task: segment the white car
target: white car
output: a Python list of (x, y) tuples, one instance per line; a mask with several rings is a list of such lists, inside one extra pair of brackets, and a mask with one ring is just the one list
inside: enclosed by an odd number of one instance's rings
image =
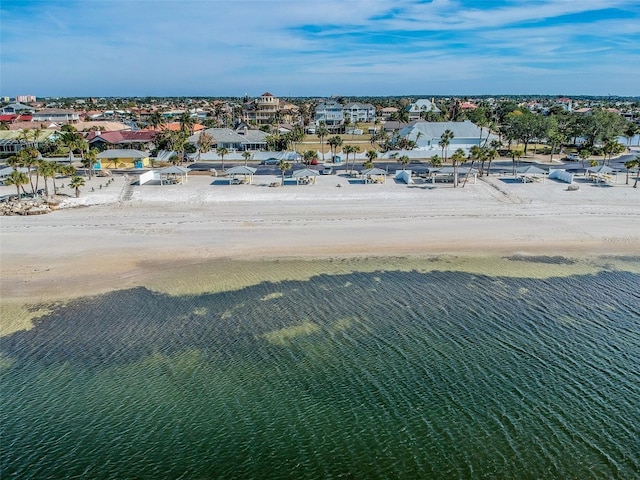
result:
[(572, 161), (580, 161), (581, 159), (579, 155), (571, 153), (571, 154), (566, 155), (565, 160)]
[(329, 175), (333, 174), (333, 168), (329, 166), (325, 166), (320, 172), (321, 175)]

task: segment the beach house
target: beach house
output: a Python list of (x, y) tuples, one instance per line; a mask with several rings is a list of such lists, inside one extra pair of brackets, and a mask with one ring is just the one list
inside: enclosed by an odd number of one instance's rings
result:
[(137, 130), (135, 131), (125, 130), (104, 132), (97, 130), (89, 133), (86, 139), (90, 147), (96, 148), (100, 150), (113, 149), (111, 148), (126, 149), (151, 150), (154, 146), (153, 142), (159, 132), (152, 130)]
[(150, 165), (149, 153), (133, 149), (113, 149), (100, 152), (97, 156), (97, 160), (96, 169), (99, 170), (106, 167), (115, 168), (142, 168)]
[(47, 108), (33, 113), (33, 122), (55, 122), (64, 124), (69, 123), (74, 123), (80, 121), (80, 114), (77, 112), (72, 110), (52, 108)]
[(440, 154), (441, 148), (439, 144), (442, 134), (447, 130), (452, 132), (453, 136), (447, 148), (450, 153), (460, 148), (467, 153), (472, 146), (483, 145), (490, 142), (498, 137), (487, 130), (486, 128), (481, 130), (479, 127), (470, 121), (456, 122), (432, 122), (421, 121), (410, 124), (398, 131), (397, 138), (402, 138), (413, 141), (417, 144), (416, 149), (426, 151), (433, 151), (430, 155)]
[(337, 131), (341, 129), (345, 119), (344, 110), (344, 106), (335, 101), (329, 101), (318, 104), (315, 109), (314, 122), (316, 126), (325, 125), (328, 130), (333, 131)]
[(408, 114), (409, 121), (419, 120), (423, 114), (428, 112), (439, 113), (442, 111), (430, 100), (426, 99), (419, 99), (405, 108)]
[(349, 121), (350, 123), (365, 122), (374, 122), (376, 118), (376, 109), (374, 105), (367, 103), (352, 102), (347, 104), (343, 107), (343, 113), (345, 121)]
[(258, 130), (245, 128), (237, 130), (226, 128), (210, 128), (190, 136), (188, 140), (191, 144), (197, 145), (202, 132), (206, 132), (212, 139), (211, 146), (212, 149), (225, 148), (232, 152), (233, 151), (264, 150), (267, 146), (267, 141), (268, 133)]

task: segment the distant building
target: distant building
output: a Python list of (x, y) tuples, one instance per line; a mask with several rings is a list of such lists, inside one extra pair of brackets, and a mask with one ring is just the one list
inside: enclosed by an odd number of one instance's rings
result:
[(376, 118), (376, 107), (369, 103), (365, 104), (361, 103), (353, 102), (343, 106), (343, 113), (345, 121), (349, 121), (350, 123), (365, 122), (374, 122)]
[(16, 102), (27, 102), (27, 103), (36, 101), (36, 97), (32, 95), (19, 95), (15, 97)]
[(72, 110), (49, 108), (33, 113), (33, 121), (38, 122), (47, 122), (70, 123), (75, 123), (79, 121), (80, 117), (79, 113)]
[(331, 131), (335, 131), (340, 129), (344, 123), (344, 106), (334, 101), (329, 101), (327, 102), (318, 104), (315, 109), (314, 122), (317, 127), (323, 124)]
[(22, 113), (33, 112), (34, 108), (24, 104), (20, 103), (13, 103), (3, 107), (0, 110), (1, 113), (6, 114)]
[[(0, 155), (6, 156), (15, 154), (27, 146), (27, 142), (24, 138), (24, 132), (20, 130), (0, 130)], [(57, 133), (55, 130), (49, 129), (44, 129), (39, 131), (37, 140), (35, 140), (36, 146), (40, 146), (43, 142), (52, 140), (56, 137)]]
[(110, 132), (94, 131), (90, 132), (86, 138), (89, 146), (99, 150), (114, 149), (112, 148), (124, 149), (151, 150), (154, 146), (153, 142), (158, 133), (157, 131), (149, 130), (137, 130), (135, 131), (125, 130), (119, 131), (108, 131)]
[(394, 115), (398, 112), (398, 108), (394, 107), (385, 107), (380, 110), (380, 114), (383, 120), (387, 121), (388, 120)]
[(418, 99), (417, 101), (407, 106), (406, 109), (409, 116), (409, 121), (417, 120), (421, 119), (421, 115), (427, 112), (440, 113), (441, 111), (433, 102), (427, 99)]
[(251, 123), (257, 125), (267, 125), (278, 122), (283, 123), (293, 123), (297, 121), (298, 113), (298, 107), (282, 100), (268, 92), (264, 92), (260, 97), (248, 102), (243, 105), (243, 118), (245, 122)]
[(464, 111), (468, 111), (477, 109), (478, 107), (477, 105), (471, 102), (462, 102), (460, 105), (460, 110)]

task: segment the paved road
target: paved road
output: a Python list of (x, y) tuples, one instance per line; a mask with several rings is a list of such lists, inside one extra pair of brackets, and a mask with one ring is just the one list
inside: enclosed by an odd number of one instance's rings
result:
[[(491, 174), (511, 174), (513, 167), (513, 160), (501, 158), (493, 161), (491, 165)], [(209, 171), (214, 168), (217, 172), (222, 172), (222, 164), (218, 161), (208, 162), (200, 161), (183, 165), (194, 171)], [(247, 165), (257, 168), (256, 175), (281, 175), (280, 169), (275, 165), (261, 165), (256, 161), (249, 161)], [(611, 160), (610, 167), (625, 172), (624, 162), (636, 158), (637, 153), (630, 153)], [(583, 173), (582, 161), (563, 161), (556, 164), (557, 167), (564, 168), (574, 173)], [(396, 161), (389, 161), (377, 160), (375, 166), (392, 173), (401, 168), (401, 164)], [(432, 166), (425, 160), (418, 163), (410, 163), (407, 168), (418, 174), (427, 172)], [(550, 164), (528, 161), (517, 161), (515, 167), (532, 164), (544, 169), (548, 169)], [(224, 161), (225, 171), (233, 166), (244, 165), (245, 161)], [(290, 162), (291, 166), (289, 172), (307, 167), (303, 163)], [(347, 168), (345, 162), (334, 164), (326, 162), (339, 171)], [(322, 170), (322, 161), (317, 165), (308, 167), (317, 170)], [(355, 166), (356, 170), (362, 170), (362, 161), (358, 160)], [(112, 173), (127, 173), (116, 170)], [(84, 173), (84, 169), (79, 169), (80, 174)], [(149, 169), (139, 170), (140, 174)], [(474, 168), (478, 168), (478, 162)], [(349, 168), (352, 164), (350, 159)], [(484, 163), (486, 169), (488, 164)]]

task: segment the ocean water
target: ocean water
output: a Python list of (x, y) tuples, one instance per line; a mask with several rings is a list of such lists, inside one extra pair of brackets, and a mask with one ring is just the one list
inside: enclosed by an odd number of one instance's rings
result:
[(2, 478), (180, 479), (450, 478), (587, 479), (640, 477), (640, 274), (620, 271), (546, 279), (511, 278), (456, 272), (383, 271), (315, 276), (306, 281), (267, 282), (234, 291), (173, 296), (138, 288), (57, 304), (30, 329), (0, 338), (0, 453)]

